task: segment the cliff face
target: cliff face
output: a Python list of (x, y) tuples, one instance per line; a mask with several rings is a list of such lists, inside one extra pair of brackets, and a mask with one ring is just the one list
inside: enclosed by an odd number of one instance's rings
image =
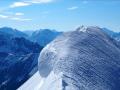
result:
[[(54, 87), (57, 90), (119, 90), (120, 88), (120, 78), (119, 80), (120, 74), (120, 47), (117, 42), (112, 39), (101, 30), (101, 28), (95, 27), (81, 27), (76, 30), (76, 31), (65, 33), (57, 38), (43, 49), (40, 55), (39, 66), (39, 72), (41, 77), (45, 78), (44, 82), (41, 88), (45, 88), (43, 89), (39, 89), (42, 90), (52, 90), (56, 90), (52, 88)], [(47, 84), (49, 83), (46, 82), (51, 82), (48, 86)]]

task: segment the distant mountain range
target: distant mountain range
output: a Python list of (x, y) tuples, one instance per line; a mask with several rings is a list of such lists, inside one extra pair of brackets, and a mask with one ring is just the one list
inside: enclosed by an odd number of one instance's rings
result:
[(0, 32), (2, 33), (2, 32), (12, 36), (13, 37), (23, 37), (33, 42), (35, 42), (39, 44), (40, 46), (44, 46), (51, 42), (51, 41), (59, 35), (63, 33), (62, 32), (54, 31), (56, 30), (46, 29), (42, 29), (34, 31), (30, 30), (26, 31), (22, 31), (8, 27), (2, 27), (4, 28), (0, 28)]
[[(25, 36), (26, 38), (26, 34), (23, 33), (16, 30), (13, 30), (9, 28), (1, 28), (0, 31), (0, 90), (15, 90), (29, 78), (37, 71), (37, 66), (38, 58), (39, 54), (43, 47), (36, 43), (30, 41), (24, 38)], [(8, 33), (7, 31), (8, 29)]]
[(2, 32), (10, 35), (14, 37), (25, 37), (26, 39), (27, 36), (28, 35), (23, 32), (19, 31), (19, 30), (7, 27), (2, 27), (4, 28), (0, 28), (0, 32)]
[[(15, 37), (23, 37), (33, 42), (35, 42), (39, 44), (39, 45), (44, 47), (46, 45), (52, 41), (52, 40), (64, 32), (59, 32), (54, 30), (48, 29), (42, 29), (34, 31), (34, 30), (21, 31), (16, 29), (14, 29), (7, 27), (2, 27), (4, 28), (0, 28), (0, 32), (3, 32), (7, 34), (11, 35)], [(115, 32), (106, 28), (102, 28), (100, 29), (109, 35), (109, 36), (116, 40), (120, 41), (120, 32)]]
[(113, 31), (106, 28), (103, 28), (101, 29), (111, 37), (118, 41), (120, 41), (120, 32), (113, 32)]
[(36, 32), (32, 30), (24, 30), (26, 31), (21, 31), (26, 34), (30, 37), (31, 36), (33, 32)]
[(29, 39), (34, 42), (37, 42), (39, 45), (44, 46), (51, 42), (51, 41), (59, 35), (63, 33), (62, 32), (58, 32), (53, 30), (47, 29), (40, 29), (42, 30), (35, 31), (33, 32)]

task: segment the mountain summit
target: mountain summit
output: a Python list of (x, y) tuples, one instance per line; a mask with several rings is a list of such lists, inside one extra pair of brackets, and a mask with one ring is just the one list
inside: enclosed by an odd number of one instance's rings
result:
[(0, 32), (8, 34), (12, 36), (13, 37), (22, 37), (26, 38), (28, 36), (26, 34), (16, 29), (15, 29), (8, 27), (2, 27), (1, 29), (0, 27)]
[(39, 90), (88, 90), (119, 90), (120, 88), (120, 78), (119, 80), (120, 74), (120, 45), (118, 45), (117, 41), (114, 41), (113, 39), (103, 32), (101, 28), (97, 27), (89, 26), (91, 27), (84, 27), (82, 26), (75, 31), (63, 33), (63, 34), (59, 36), (53, 41), (44, 48), (41, 53), (39, 59), (39, 69), (40, 77), (44, 78), (45, 79), (41, 82), (43, 83), (40, 88)]
[(47, 45), (49, 43), (55, 38), (63, 32), (58, 32), (54, 30), (46, 29), (40, 29), (42, 30), (38, 30), (34, 32), (33, 32), (30, 38), (31, 41), (36, 42), (40, 45), (43, 46)]

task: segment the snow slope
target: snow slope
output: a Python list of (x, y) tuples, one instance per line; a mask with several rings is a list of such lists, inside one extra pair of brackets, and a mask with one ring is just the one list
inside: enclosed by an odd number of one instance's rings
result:
[(40, 76), (39, 72), (36, 73), (26, 82), (20, 87), (16, 90), (61, 90), (62, 80), (61, 78), (62, 74), (63, 73), (57, 74), (57, 75), (52, 72), (50, 74), (47, 78), (44, 78)]
[(42, 80), (40, 77), (39, 72), (36, 72), (32, 77), (19, 88), (16, 90), (39, 90), (37, 89), (35, 88), (38, 87), (40, 84)]
[[(64, 34), (60, 36), (51, 43), (44, 48), (41, 53), (39, 63), (39, 71), (41, 76), (45, 78), (47, 78), (51, 72), (54, 72), (56, 74), (61, 72), (63, 73), (62, 82), (63, 80), (65, 84), (66, 82), (66, 86), (60, 86), (66, 88), (63, 90), (119, 90), (120, 88), (120, 81), (119, 77), (120, 73), (120, 47), (115, 44), (118, 42), (113, 41), (110, 37), (100, 30), (102, 29), (98, 27), (90, 27), (85, 28), (81, 27), (83, 28), (78, 28), (77, 31), (76, 31), (65, 33)], [(46, 90), (48, 89), (43, 89)]]
[[(85, 28), (82, 26), (75, 31), (64, 33), (60, 36), (58, 37), (44, 48), (41, 53), (39, 58), (39, 62), (38, 67), (39, 65), (39, 70), (40, 78), (42, 78), (42, 86), (41, 83), (40, 84), (39, 90), (119, 90), (120, 88), (120, 78), (119, 80), (120, 74), (120, 45), (103, 32), (102, 32), (101, 28), (97, 27), (89, 27)], [(38, 87), (38, 84), (33, 87)], [(22, 90), (27, 90), (24, 88), (22, 88)], [(30, 83), (34, 84), (34, 82), (30, 82)], [(37, 82), (37, 78), (33, 80), (36, 80)], [(29, 86), (29, 85), (30, 84), (26, 85)]]

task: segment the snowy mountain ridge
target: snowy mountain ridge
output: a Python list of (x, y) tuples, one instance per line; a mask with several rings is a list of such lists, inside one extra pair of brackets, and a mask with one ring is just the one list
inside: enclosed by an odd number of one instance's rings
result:
[[(48, 78), (52, 71), (56, 75), (61, 72), (63, 73), (63, 76), (61, 78), (62, 82), (61, 80), (62, 85), (56, 82), (59, 80), (55, 79), (56, 85), (54, 88), (61, 88), (60, 90), (119, 90), (120, 86), (119, 74), (120, 66), (120, 47), (116, 46), (117, 41), (114, 41), (105, 33), (101, 31), (101, 28), (95, 27), (87, 27), (86, 30), (87, 28), (86, 32), (82, 32), (76, 31), (65, 33), (63, 35), (59, 36), (52, 42), (43, 49), (41, 53), (39, 59), (40, 57), (39, 64), (39, 68), (40, 76), (44, 78)], [(54, 89), (53, 89), (53, 83), (52, 83), (48, 85), (52, 87), (48, 88), (51, 90), (56, 90)], [(44, 89), (39, 89), (42, 90), (47, 90), (47, 86), (44, 86), (45, 85), (46, 85), (44, 82), (43, 86)], [(49, 82), (50, 82), (50, 80), (46, 81)], [(65, 50), (65, 54), (64, 52)]]
[[(29, 80), (26, 82), (30, 84), (25, 84), (18, 89), (19, 90), (49, 90), (99, 90), (119, 90), (120, 86), (119, 74), (120, 66), (120, 44), (115, 40), (102, 31), (102, 28), (91, 26), (93, 27), (87, 27), (86, 30), (80, 28), (75, 31), (63, 33), (63, 34), (59, 36), (44, 48), (41, 53), (39, 57), (39, 63), (38, 61), (39, 70), (39, 74), (38, 76), (38, 71), (34, 76), (35, 78), (32, 77), (32, 80)], [(28, 86), (30, 85), (32, 87), (30, 88), (24, 88), (24, 86)], [(37, 83), (36, 85), (33, 83)], [(36, 80), (40, 79), (39, 80), (39, 81)]]

